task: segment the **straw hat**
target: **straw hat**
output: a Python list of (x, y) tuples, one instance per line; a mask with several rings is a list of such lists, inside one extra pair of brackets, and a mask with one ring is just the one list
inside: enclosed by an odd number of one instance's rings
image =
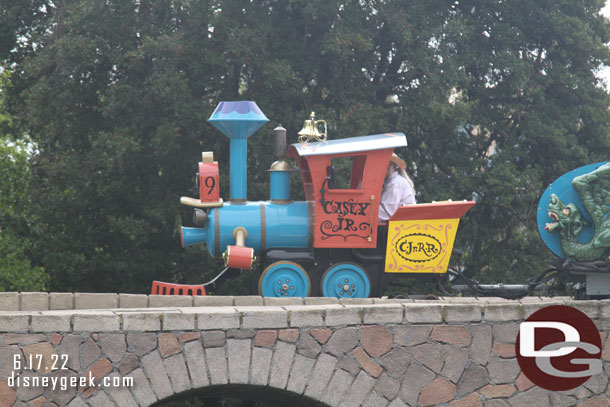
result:
[(394, 153), (392, 153), (392, 155), (389, 161), (393, 163), (404, 170), (406, 170), (407, 164), (406, 166), (406, 162), (399, 157)]

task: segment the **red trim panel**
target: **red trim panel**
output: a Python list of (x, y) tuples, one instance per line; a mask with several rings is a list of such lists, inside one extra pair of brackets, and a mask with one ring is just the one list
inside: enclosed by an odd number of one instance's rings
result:
[(395, 213), (389, 220), (392, 221), (426, 219), (452, 219), (459, 218), (465, 214), (471, 207), (475, 205), (475, 201), (463, 201), (459, 202), (441, 202), (410, 205), (399, 207)]

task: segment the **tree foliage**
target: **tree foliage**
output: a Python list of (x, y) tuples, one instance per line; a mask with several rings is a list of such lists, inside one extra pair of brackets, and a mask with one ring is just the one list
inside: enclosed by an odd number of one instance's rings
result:
[[(146, 292), (152, 279), (200, 282), (203, 274), (217, 269), (201, 249), (184, 250), (179, 247), (178, 226), (187, 213), (177, 202), (180, 195), (192, 195), (192, 181), (200, 151), (214, 151), (221, 165), (221, 195), (228, 197), (228, 141), (205, 121), (220, 100), (255, 100), (272, 122), (249, 139), (249, 199), (266, 199), (273, 126), (281, 123), (288, 131), (291, 143), (311, 111), (328, 122), (331, 139), (399, 130), (407, 134), (409, 148), (398, 152), (408, 160), (420, 201), (472, 198), (474, 192), (479, 202), (462, 222), (457, 244), (465, 249), (464, 264), (478, 278), (508, 282), (539, 272), (549, 258), (536, 233), (535, 208), (545, 186), (567, 170), (610, 157), (608, 95), (594, 75), (598, 68), (608, 63), (609, 24), (599, 13), (603, 0), (398, 1), (276, 0), (147, 0), (133, 1), (41, 0), (37, 2), (9, 2), (3, 15), (26, 15), (0, 33), (0, 56), (13, 73), (14, 88), (6, 90), (11, 112), (40, 148), (31, 161), (37, 182), (33, 205), (44, 232), (32, 261), (51, 272), (53, 289)], [(295, 198), (301, 194), (298, 180), (294, 180)]]
[[(49, 281), (49, 277), (41, 267), (32, 265), (30, 260), (34, 243), (40, 236), (40, 220), (35, 215), (32, 209), (30, 193), (32, 180), (27, 151), (32, 147), (24, 142), (24, 136), (20, 134), (11, 117), (5, 113), (4, 100), (0, 92), (0, 175), (0, 242), (0, 291), (37, 291), (47, 289)], [(10, 77), (6, 71), (0, 75), (0, 83), (5, 87), (10, 86)]]

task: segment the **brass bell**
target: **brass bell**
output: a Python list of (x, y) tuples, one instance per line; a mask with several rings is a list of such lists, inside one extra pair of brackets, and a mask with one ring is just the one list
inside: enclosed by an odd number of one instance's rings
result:
[[(327, 125), (326, 121), (322, 120), (315, 120), (315, 114), (316, 113), (312, 112), (309, 120), (305, 120), (302, 130), (298, 132), (298, 142), (303, 143), (308, 142), (313, 140), (318, 142), (322, 141), (326, 141), (327, 137)], [(319, 133), (318, 126), (321, 123), (324, 127), (323, 133)]]

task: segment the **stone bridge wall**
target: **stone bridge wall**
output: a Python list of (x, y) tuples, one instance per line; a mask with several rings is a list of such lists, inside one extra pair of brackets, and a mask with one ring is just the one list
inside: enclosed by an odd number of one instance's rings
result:
[[(438, 301), (389, 300), (337, 301), (326, 299), (310, 299), (294, 301), (268, 301), (268, 306), (238, 305), (249, 301), (264, 304), (263, 299), (256, 297), (218, 297), (212, 301), (231, 302), (225, 306), (195, 306), (194, 301), (183, 307), (84, 310), (0, 311), (0, 406), (146, 406), (192, 391), (238, 394), (243, 389), (254, 388), (259, 395), (275, 388), (294, 398), (292, 405), (365, 406), (443, 406), (526, 407), (565, 406), (608, 407), (608, 378), (610, 354), (605, 332), (609, 331), (610, 300), (574, 302), (566, 298), (541, 299), (535, 298), (520, 301), (461, 299), (445, 299)], [(536, 310), (551, 304), (571, 305), (590, 315), (602, 333), (604, 371), (576, 389), (565, 392), (548, 392), (533, 385), (521, 372), (516, 360), (514, 346), (519, 323)], [(27, 387), (22, 383), (46, 377), (49, 384)], [(111, 383), (127, 384), (130, 377), (134, 385), (113, 387)], [(33, 356), (33, 369), (23, 369)], [(15, 359), (23, 365), (15, 369)]]

